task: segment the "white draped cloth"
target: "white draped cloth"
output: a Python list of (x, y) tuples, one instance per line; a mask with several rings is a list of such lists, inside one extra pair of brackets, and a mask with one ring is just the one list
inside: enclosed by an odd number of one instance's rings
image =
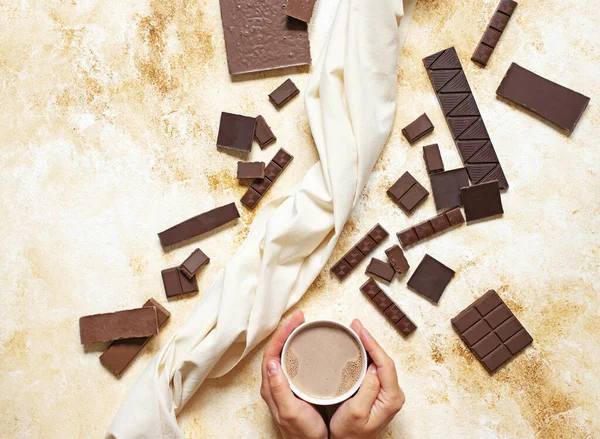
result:
[[(264, 207), (254, 220), (248, 237), (226, 267), (221, 271), (185, 324), (170, 338), (152, 360), (131, 390), (108, 430), (106, 438), (184, 438), (175, 417), (206, 378), (218, 377), (227, 373), (275, 329), (284, 313), (299, 300), (325, 266), (354, 207), (391, 130), (395, 114), (397, 61), (409, 20), (400, 20), (404, 13), (402, 0), (340, 0), (328, 39), (308, 84), (305, 101), (309, 122), (320, 159), (308, 172), (293, 194), (276, 199)], [(413, 7), (417, 0), (410, 0), (407, 9)]]

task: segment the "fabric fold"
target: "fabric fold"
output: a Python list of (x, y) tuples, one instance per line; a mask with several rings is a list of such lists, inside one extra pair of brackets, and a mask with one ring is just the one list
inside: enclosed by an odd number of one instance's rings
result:
[[(326, 264), (354, 207), (392, 128), (396, 105), (396, 85), (397, 61), (401, 44), (406, 34), (409, 20), (401, 20), (403, 9), (402, 0), (340, 0), (328, 39), (308, 84), (305, 101), (309, 122), (320, 159), (308, 172), (293, 194), (275, 199), (263, 208), (253, 222), (248, 237), (224, 269), (220, 272), (184, 325), (167, 341), (135, 383), (108, 430), (106, 438), (183, 438), (175, 417), (206, 378), (218, 377), (227, 373), (275, 329), (283, 314), (300, 299)], [(417, 0), (409, 0), (406, 6), (411, 12)]]

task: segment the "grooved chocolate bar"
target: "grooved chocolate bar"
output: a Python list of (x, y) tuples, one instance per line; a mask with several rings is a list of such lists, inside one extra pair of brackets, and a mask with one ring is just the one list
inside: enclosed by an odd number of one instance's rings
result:
[(434, 127), (431, 122), (427, 115), (424, 113), (414, 121), (402, 129), (402, 133), (409, 142), (411, 144), (433, 131)]
[(371, 277), (375, 276), (379, 278), (388, 282), (392, 281), (396, 273), (395, 269), (393, 267), (390, 263), (385, 262), (373, 257), (367, 267), (365, 273), (366, 274)]
[(409, 172), (405, 172), (388, 190), (387, 193), (394, 202), (408, 214), (409, 214), (430, 194)]
[(517, 2), (510, 0), (501, 0), (489, 23), (489, 24), (473, 54), (471, 60), (480, 64), (485, 67), (488, 61), (516, 7), (517, 7)]
[(265, 177), (262, 179), (256, 179), (241, 199), (241, 202), (250, 209), (254, 209), (260, 200), (289, 164), (292, 160), (293, 156), (283, 149), (280, 149), (274, 157), (265, 168)]
[(409, 247), (425, 239), (448, 230), (453, 227), (464, 223), (465, 221), (460, 209), (457, 207), (409, 228), (397, 233), (397, 236), (402, 246), (405, 248)]
[(180, 271), (189, 279), (191, 280), (200, 269), (203, 266), (209, 263), (210, 259), (197, 247), (191, 254), (179, 267)]
[(269, 95), (271, 101), (279, 110), (290, 100), (300, 92), (292, 80), (291, 79), (287, 79)]
[(226, 205), (216, 208), (189, 219), (157, 234), (163, 248), (186, 240), (208, 232), (234, 220), (240, 217), (234, 202)]
[(331, 271), (340, 281), (344, 280), (357, 265), (387, 237), (389, 236), (388, 232), (379, 224), (377, 224), (354, 246), (335, 264), (331, 267)]
[[(116, 376), (119, 376), (132, 361), (153, 336), (142, 337), (125, 339), (113, 341), (105, 351), (99, 357), (101, 364)], [(170, 312), (167, 310), (154, 299), (149, 299), (144, 305), (144, 307), (155, 307), (157, 315), (159, 329), (164, 325), (170, 316)]]
[(386, 293), (382, 291), (378, 284), (371, 277), (367, 282), (360, 287), (360, 289), (373, 303), (382, 314), (386, 317), (388, 321), (400, 331), (405, 337), (412, 333), (417, 327), (389, 297)]
[(177, 267), (173, 267), (161, 271), (165, 291), (167, 298), (169, 298), (185, 294), (193, 293), (199, 291), (196, 278), (194, 276), (190, 279)]
[(452, 47), (422, 59), (453, 137), (469, 176), (473, 184), (497, 180), (501, 189), (507, 189), (509, 186), (484, 123), (457, 55), (455, 49)]
[(111, 341), (126, 338), (151, 336), (158, 334), (158, 326), (156, 308), (152, 307), (145, 307), (134, 309), (126, 310), (110, 313), (91, 315), (79, 318), (80, 336), (81, 344), (85, 344)]
[(463, 341), (475, 355), (489, 373), (493, 373), (507, 363), (534, 340), (494, 290), (490, 290), (450, 321), (452, 325)]

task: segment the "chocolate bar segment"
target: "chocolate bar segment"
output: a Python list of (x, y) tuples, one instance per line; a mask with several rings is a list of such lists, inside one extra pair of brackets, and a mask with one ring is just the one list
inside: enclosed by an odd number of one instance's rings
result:
[[(452, 47), (422, 59), (455, 142), (467, 170), (469, 177), (473, 184), (490, 181), (497, 180), (501, 189), (507, 189), (509, 185), (505, 177), (486, 128), (455, 50)], [(472, 161), (472, 157), (484, 147), (486, 148), (485, 161)]]
[(468, 222), (503, 214), (503, 208), (497, 180), (490, 182), (481, 184), (462, 189), (462, 196), (464, 204), (466, 219)]
[(388, 190), (387, 193), (394, 202), (408, 214), (409, 214), (430, 194), (409, 172), (405, 172)]
[[(457, 207), (427, 220), (423, 222), (397, 233), (397, 236), (402, 246), (406, 248), (418, 243), (426, 238), (448, 230), (465, 222), (464, 218), (459, 207)], [(423, 231), (428, 229), (433, 230), (428, 236), (423, 236)]]
[(184, 241), (211, 231), (240, 217), (234, 202), (226, 205), (216, 208), (189, 219), (157, 234), (163, 248)]
[(237, 168), (237, 179), (260, 179), (264, 178), (265, 174), (265, 166), (264, 162), (244, 162), (238, 161)]
[(379, 278), (388, 282), (392, 281), (396, 273), (395, 269), (388, 263), (380, 260), (376, 258), (372, 258), (366, 269), (365, 273), (372, 278), (374, 276)]
[(250, 209), (254, 209), (260, 200), (289, 164), (293, 160), (293, 156), (283, 149), (280, 149), (265, 168), (265, 174), (264, 178), (255, 180), (241, 199), (242, 204), (243, 204)]
[(402, 129), (402, 133), (409, 142), (411, 144), (433, 131), (434, 127), (431, 122), (427, 115), (424, 113), (414, 121)]
[(509, 100), (529, 110), (569, 133), (572, 133), (589, 102), (590, 98), (542, 77), (516, 64), (512, 63), (496, 91), (497, 95)]
[(427, 253), (409, 280), (407, 285), (421, 295), (436, 303), (438, 303), (444, 290), (454, 275), (455, 272), (429, 255)]
[[(139, 353), (152, 337), (152, 336), (124, 339), (113, 341), (105, 351), (100, 355), (99, 360), (103, 366), (116, 376), (120, 375)], [(155, 307), (156, 309), (159, 330), (166, 322), (170, 316), (170, 312), (167, 310), (154, 299), (149, 299), (144, 305), (144, 307)]]
[(444, 171), (444, 167), (441, 155), (438, 144), (431, 144), (423, 147), (423, 154), (428, 174), (438, 173)]
[(211, 260), (197, 247), (191, 254), (179, 267), (180, 271), (189, 279), (192, 279), (195, 275), (203, 266), (208, 264)]
[(469, 179), (467, 169), (462, 168), (455, 169), (430, 175), (430, 180), (435, 204), (438, 211), (440, 210), (452, 208), (462, 205), (461, 189), (469, 186)]
[(287, 79), (269, 95), (269, 98), (274, 105), (279, 109), (280, 109), (290, 100), (299, 93), (298, 89), (291, 79)]
[(501, 0), (490, 21), (490, 22), (483, 35), (471, 58), (471, 60), (485, 67), (505, 28), (509, 20), (517, 5), (517, 2), (510, 0)]
[(259, 115), (256, 119), (256, 122), (254, 136), (257, 141), (262, 149), (263, 149), (270, 144), (275, 141), (276, 141), (276, 137), (267, 123), (263, 116)]
[(385, 250), (387, 256), (390, 263), (396, 272), (398, 274), (402, 274), (408, 271), (410, 267), (408, 262), (402, 250), (398, 245), (395, 245)]
[(158, 334), (158, 325), (156, 308), (152, 307), (139, 308), (109, 313), (84, 316), (79, 319), (80, 335), (81, 344), (85, 344), (110, 341), (127, 338), (152, 336)]
[(235, 75), (309, 64), (311, 63), (309, 38), (306, 23), (289, 18), (285, 13), (284, 6), (285, 0), (246, 0), (242, 2), (235, 0), (220, 0), (220, 6), (229, 74)]
[(285, 10), (286, 15), (293, 18), (300, 20), (307, 23), (309, 22), (312, 16), (313, 11), (316, 0), (287, 0)]
[(179, 267), (173, 267), (168, 269), (162, 270), (161, 275), (162, 275), (165, 291), (167, 298), (178, 296), (191, 293), (198, 292), (197, 281), (195, 277), (189, 278), (183, 274)]
[(367, 282), (360, 287), (360, 289), (375, 305), (393, 326), (405, 337), (412, 333), (417, 327), (389, 297), (381, 289), (375, 280), (370, 277)]
[(224, 112), (222, 112), (221, 116), (217, 141), (217, 147), (244, 152), (250, 152), (255, 130), (256, 119), (251, 117)]
[(374, 249), (389, 236), (388, 232), (379, 224), (376, 224), (364, 237), (359, 240), (357, 244), (352, 247), (342, 258), (331, 267), (331, 272), (342, 282), (358, 264)]
[(532, 343), (533, 339), (495, 291), (491, 289), (451, 320), (452, 325), (463, 341), (475, 355), (489, 373), (493, 373), (507, 363), (522, 350)]

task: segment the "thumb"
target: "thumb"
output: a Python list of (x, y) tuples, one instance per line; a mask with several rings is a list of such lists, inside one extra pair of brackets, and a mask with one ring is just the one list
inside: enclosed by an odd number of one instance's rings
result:
[(289, 383), (281, 368), (281, 364), (276, 360), (273, 359), (268, 361), (267, 368), (268, 381), (274, 401), (277, 406), (279, 413), (292, 413), (293, 407), (296, 402), (296, 399), (290, 388)]
[(381, 387), (379, 379), (377, 375), (377, 368), (375, 364), (371, 364), (368, 369), (364, 379), (356, 395), (349, 400), (353, 413), (357, 413), (367, 419), (380, 391)]

